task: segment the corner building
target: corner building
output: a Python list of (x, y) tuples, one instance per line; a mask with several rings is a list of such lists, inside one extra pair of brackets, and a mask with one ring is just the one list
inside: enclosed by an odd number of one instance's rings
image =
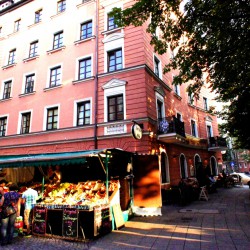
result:
[[(222, 162), (221, 152), (224, 148), (226, 142), (219, 137), (217, 119), (208, 113), (209, 106), (214, 106), (213, 95), (207, 88), (203, 87), (198, 100), (188, 96), (186, 89), (187, 85), (176, 86), (172, 85), (173, 78), (176, 72), (162, 73), (163, 68), (173, 55), (171, 51), (163, 55), (156, 54), (150, 44), (151, 35), (146, 33), (147, 22), (141, 27), (132, 27), (118, 28), (109, 13), (113, 7), (127, 8), (135, 2), (130, 0), (119, 1), (115, 0), (74, 0), (17, 0), (13, 1), (1, 0), (0, 5), (0, 156), (43, 154), (50, 153), (71, 152), (109, 148), (118, 148), (140, 155), (158, 155), (162, 189), (178, 184), (181, 178), (195, 176), (195, 171), (201, 164), (208, 166), (212, 175), (218, 174)], [(132, 138), (131, 128), (135, 122), (142, 128), (142, 139)]]

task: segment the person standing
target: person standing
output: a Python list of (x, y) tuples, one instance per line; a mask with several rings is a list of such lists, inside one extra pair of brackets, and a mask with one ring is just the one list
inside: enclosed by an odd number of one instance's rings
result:
[(9, 186), (9, 192), (4, 193), (0, 200), (0, 206), (2, 206), (2, 210), (6, 207), (10, 205), (14, 207), (16, 212), (13, 214), (6, 217), (3, 213), (3, 211), (1, 213), (1, 228), (0, 232), (1, 236), (1, 246), (3, 246), (7, 244), (11, 244), (12, 242), (14, 231), (14, 227), (15, 221), (17, 216), (20, 216), (20, 201), (21, 203), (20, 195), (18, 192), (19, 187), (15, 184), (13, 184)]
[(22, 201), (24, 205), (24, 225), (25, 225), (27, 229), (26, 234), (28, 237), (31, 233), (30, 226), (30, 214), (33, 207), (33, 205), (35, 205), (38, 198), (38, 192), (35, 190), (31, 188), (28, 188), (24, 193), (23, 191), (22, 197)]
[(5, 180), (3, 178), (0, 182), (0, 199), (1, 197), (8, 189), (6, 188), (6, 184), (9, 183)]

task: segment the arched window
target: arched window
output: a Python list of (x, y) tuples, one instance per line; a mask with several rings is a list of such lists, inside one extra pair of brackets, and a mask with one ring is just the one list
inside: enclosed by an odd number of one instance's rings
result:
[(182, 155), (181, 153), (180, 158), (180, 166), (181, 178), (185, 179), (186, 177), (187, 179), (187, 164), (186, 159), (183, 153)]
[(170, 181), (169, 172), (169, 163), (168, 158), (165, 152), (162, 152), (161, 155), (161, 182), (162, 184), (167, 183), (171, 182)]
[(197, 153), (194, 158), (195, 170), (195, 175), (198, 181), (201, 181), (203, 177), (203, 168), (201, 158)]
[(210, 159), (210, 167), (211, 175), (216, 176), (214, 175), (218, 175), (218, 171), (217, 162), (214, 156), (213, 155)]
[(197, 153), (194, 158), (194, 164), (195, 166), (194, 167), (195, 171), (194, 169), (195, 175), (196, 177), (197, 173), (198, 171), (199, 173), (199, 168), (202, 168), (202, 163), (201, 158)]

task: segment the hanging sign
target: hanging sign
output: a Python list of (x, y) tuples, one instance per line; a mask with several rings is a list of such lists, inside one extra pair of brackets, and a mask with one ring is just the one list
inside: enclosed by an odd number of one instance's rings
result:
[(132, 135), (134, 138), (135, 139), (140, 140), (142, 137), (142, 130), (139, 124), (135, 123), (134, 123), (131, 128)]

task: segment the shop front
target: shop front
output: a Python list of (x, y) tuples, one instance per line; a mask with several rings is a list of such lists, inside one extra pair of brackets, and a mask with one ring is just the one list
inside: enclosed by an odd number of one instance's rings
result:
[[(17, 182), (20, 187), (20, 193), (30, 187), (37, 190), (41, 198), (34, 207), (32, 221), (32, 231), (34, 235), (56, 237), (60, 237), (75, 240), (83, 240), (90, 239), (111, 232), (113, 228), (118, 227), (124, 224), (123, 211), (128, 210), (132, 203), (132, 190), (131, 179), (126, 176), (131, 176), (132, 172), (131, 164), (132, 154), (118, 149), (106, 149), (102, 150), (96, 150), (72, 152), (55, 153), (11, 156), (0, 156), (0, 168), (7, 171), (5, 177), (8, 181)], [(61, 178), (59, 182), (54, 182), (54, 178), (50, 178), (50, 173), (51, 168), (54, 173), (56, 169), (60, 169)]]

